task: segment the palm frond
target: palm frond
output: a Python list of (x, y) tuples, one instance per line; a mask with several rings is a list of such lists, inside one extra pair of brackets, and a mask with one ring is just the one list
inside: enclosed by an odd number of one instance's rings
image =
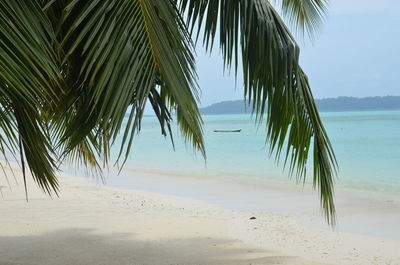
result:
[(312, 38), (314, 32), (319, 30), (321, 24), (321, 20), (325, 17), (327, 9), (328, 0), (276, 0), (277, 3), (279, 3), (285, 17), (287, 17), (290, 24), (294, 26), (296, 30), (307, 31), (308, 35)]
[(64, 60), (66, 67), (69, 94), (68, 98), (74, 117), (69, 124), (62, 141), (68, 141), (70, 151), (77, 145), (91, 132), (95, 130), (96, 137), (102, 135), (104, 146), (109, 146), (119, 133), (128, 107), (133, 106), (123, 137), (120, 155), (126, 157), (132, 145), (133, 136), (139, 131), (141, 119), (146, 102), (155, 89), (167, 91), (161, 95), (168, 95), (169, 100), (164, 100), (165, 107), (176, 109), (181, 130), (194, 147), (204, 152), (204, 145), (202, 136), (201, 121), (196, 102), (196, 77), (194, 69), (193, 45), (190, 37), (175, 5), (172, 1), (162, 1), (126, 0), (116, 2), (110, 0), (106, 1), (73, 1), (63, 7), (59, 36), (65, 55)]
[[(13, 154), (19, 153), (22, 161), (26, 160), (33, 176), (37, 183), (49, 194), (57, 190), (58, 186), (55, 175), (55, 167), (53, 155), (53, 149), (50, 143), (46, 126), (49, 121), (52, 109), (61, 94), (60, 75), (58, 64), (58, 56), (54, 49), (56, 45), (55, 36), (48, 18), (43, 12), (40, 5), (34, 1), (24, 0), (20, 1), (0, 1), (0, 105), (1, 113), (0, 124), (2, 132), (1, 145), (8, 147)], [(3, 155), (6, 155), (3, 148)]]
[[(220, 45), (225, 63), (229, 67), (234, 64), (236, 71), (240, 50), (244, 77), (244, 93), (256, 114), (256, 121), (261, 122), (266, 113), (268, 139), (271, 145), (271, 151), (275, 151), (277, 160), (286, 144), (285, 160), (288, 161), (290, 175), (295, 176), (298, 181), (305, 180), (310, 147), (314, 144), (313, 153), (313, 184), (320, 190), (321, 204), (327, 221), (333, 224), (335, 220), (335, 210), (333, 198), (333, 180), (336, 173), (337, 164), (332, 148), (321, 121), (315, 105), (307, 78), (299, 64), (299, 48), (290, 32), (271, 4), (266, 0), (231, 1), (227, 0), (205, 0), (201, 1), (187, 0), (181, 0), (181, 10), (188, 14), (188, 23), (192, 28), (198, 25), (198, 32), (204, 31), (203, 41), (208, 49), (212, 48), (216, 34), (219, 34)], [(291, 9), (294, 17), (298, 15), (299, 9)]]

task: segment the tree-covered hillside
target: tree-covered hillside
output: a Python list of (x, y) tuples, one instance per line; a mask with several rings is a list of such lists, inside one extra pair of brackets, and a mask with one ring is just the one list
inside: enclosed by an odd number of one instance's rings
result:
[[(378, 110), (393, 110), (400, 109), (400, 96), (387, 96), (383, 97), (368, 97), (364, 98), (348, 97), (329, 98), (323, 99), (317, 99), (316, 102), (319, 111), (355, 111)], [(200, 110), (202, 114), (234, 114), (251, 113), (252, 108), (245, 101), (241, 100), (234, 101), (225, 101), (213, 104)]]

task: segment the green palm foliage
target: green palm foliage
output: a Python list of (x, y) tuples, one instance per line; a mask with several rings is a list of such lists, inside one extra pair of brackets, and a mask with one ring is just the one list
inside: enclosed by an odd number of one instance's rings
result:
[[(282, 154), (289, 167), (290, 175), (296, 177), (297, 181), (305, 181), (306, 165), (312, 148), (314, 188), (320, 191), (321, 204), (328, 222), (334, 223), (333, 182), (337, 166), (332, 148), (317, 111), (307, 78), (299, 64), (299, 47), (276, 9), (280, 10), (293, 26), (311, 34), (316, 30), (327, 6), (325, 0), (127, 0), (0, 0), (0, 125), (1, 129), (0, 150), (4, 155), (8, 152), (21, 158), (22, 164), (26, 163), (37, 183), (50, 194), (58, 190), (56, 174), (58, 164), (66, 159), (97, 169), (109, 163), (110, 148), (118, 134), (123, 135), (119, 158), (123, 163), (130, 151), (134, 135), (138, 134), (145, 105), (150, 103), (159, 120), (162, 135), (171, 135), (170, 125), (175, 118), (185, 139), (205, 157), (202, 123), (197, 104), (199, 91), (195, 66), (194, 41), (200, 40), (209, 50), (218, 42), (227, 68), (234, 67), (237, 73), (239, 61), (243, 65), (244, 83), (244, 95), (252, 106), (260, 123), (265, 121), (271, 149), (278, 159)], [(127, 126), (123, 125), (123, 118), (130, 111)]]

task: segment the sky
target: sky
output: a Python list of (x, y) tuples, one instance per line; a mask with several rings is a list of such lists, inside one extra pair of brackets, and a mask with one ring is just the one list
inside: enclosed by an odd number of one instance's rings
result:
[[(300, 61), (303, 68), (308, 75), (315, 98), (323, 98), (345, 96), (365, 97), (370, 96), (400, 95), (400, 0), (331, 0), (326, 21), (321, 25), (321, 31), (316, 34), (314, 40), (310, 41), (307, 37), (298, 36), (297, 41), (301, 48), (301, 56)], [(234, 73), (224, 73), (222, 58), (217, 48), (210, 56), (203, 48), (197, 47), (197, 70), (199, 77), (199, 84), (202, 91), (200, 105), (205, 106), (225, 100), (243, 99), (242, 79), (239, 75), (236, 83)]]

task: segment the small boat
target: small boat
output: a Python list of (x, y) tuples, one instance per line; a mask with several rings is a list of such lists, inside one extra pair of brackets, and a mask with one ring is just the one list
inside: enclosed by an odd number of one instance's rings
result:
[(214, 132), (241, 132), (241, 129), (237, 129), (239, 130), (214, 130)]

